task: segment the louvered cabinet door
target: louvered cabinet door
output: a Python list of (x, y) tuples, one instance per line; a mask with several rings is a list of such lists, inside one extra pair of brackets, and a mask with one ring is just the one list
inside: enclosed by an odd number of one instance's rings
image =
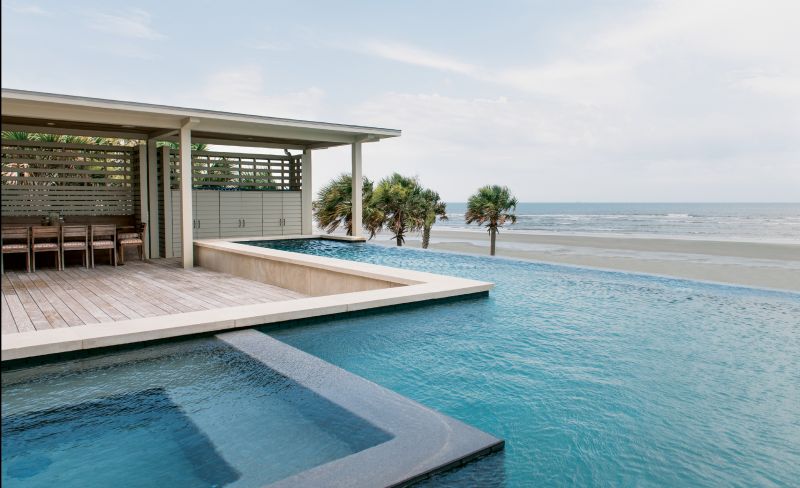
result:
[(240, 191), (219, 191), (220, 205), (220, 233), (221, 237), (241, 237), (245, 236), (242, 214), (242, 196)]
[(198, 239), (209, 238), (220, 238), (220, 192), (215, 190), (195, 190), (193, 193), (193, 206), (194, 220), (193, 224), (194, 232), (194, 237)]
[(241, 210), (242, 228), (241, 226), (242, 235), (246, 237), (253, 237), (262, 236), (263, 200), (262, 191), (241, 191)]
[(282, 235), (282, 227), (281, 223), (283, 218), (283, 191), (263, 191), (262, 194), (262, 236), (277, 236)]
[(301, 191), (284, 191), (282, 200), (283, 206), (283, 218), (282, 235), (300, 235), (302, 231)]

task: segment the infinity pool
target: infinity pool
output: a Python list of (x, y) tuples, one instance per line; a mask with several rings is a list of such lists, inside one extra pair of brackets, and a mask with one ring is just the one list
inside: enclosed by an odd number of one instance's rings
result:
[(648, 276), (481, 257), (325, 241), (268, 241), (250, 244), (496, 282), (490, 296), (334, 319), (322, 319), (314, 324), (263, 332), (506, 440), (506, 451), (429, 480), (429, 486), (743, 486), (764, 485), (795, 486), (800, 478), (800, 295)]

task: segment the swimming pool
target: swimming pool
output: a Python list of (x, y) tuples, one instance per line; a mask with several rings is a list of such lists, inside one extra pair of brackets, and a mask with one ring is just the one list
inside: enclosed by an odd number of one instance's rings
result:
[(3, 372), (2, 413), (2, 481), (4, 486), (30, 487), (145, 486), (194, 487), (203, 486), (259, 487), (388, 441), (391, 435), (217, 339), (207, 338), (180, 342)]
[(268, 241), (249, 244), (496, 282), (496, 288), (486, 297), (318, 321), (309, 326), (262, 330), (274, 337), (506, 440), (506, 450), (430, 480), (430, 486), (632, 485), (649, 486), (792, 485), (800, 478), (800, 295), (649, 276), (472, 256), (319, 240), (300, 241)]

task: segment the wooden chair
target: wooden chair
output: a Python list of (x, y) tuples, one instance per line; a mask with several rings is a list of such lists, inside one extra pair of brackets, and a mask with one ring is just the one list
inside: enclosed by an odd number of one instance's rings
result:
[(89, 238), (88, 227), (85, 225), (65, 225), (61, 227), (61, 268), (64, 269), (65, 265), (65, 253), (68, 251), (81, 251), (82, 253), (84, 267), (88, 268), (89, 264)]
[(119, 259), (121, 264), (124, 264), (125, 258), (125, 251), (126, 247), (138, 247), (138, 255), (140, 260), (144, 260), (144, 238), (146, 227), (146, 223), (139, 223), (135, 226), (121, 228), (117, 235), (117, 241), (119, 249)]
[(35, 273), (36, 267), (36, 257), (37, 253), (48, 252), (55, 253), (56, 269), (61, 270), (60, 249), (60, 226), (34, 226), (31, 228), (32, 256), (32, 269)]
[(0, 244), (2, 248), (2, 257), (0, 257), (0, 273), (4, 272), (4, 255), (10, 253), (25, 253), (26, 261), (26, 268), (27, 272), (31, 272), (30, 251), (30, 231), (28, 227), (3, 227), (0, 233)]
[(112, 224), (108, 225), (91, 225), (91, 237), (90, 242), (91, 248), (90, 252), (91, 260), (91, 267), (95, 268), (95, 250), (109, 250), (109, 258), (111, 263), (115, 266), (117, 266), (116, 252), (116, 226)]

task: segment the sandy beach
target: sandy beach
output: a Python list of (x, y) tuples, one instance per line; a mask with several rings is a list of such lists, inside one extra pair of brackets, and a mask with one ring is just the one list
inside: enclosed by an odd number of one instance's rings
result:
[[(689, 279), (800, 292), (800, 244), (697, 240), (669, 238), (652, 238), (522, 233), (507, 231), (498, 236), (497, 256), (614, 270), (662, 275)], [(439, 230), (433, 229), (430, 249), (487, 255), (489, 247), (488, 232), (482, 231)], [(383, 245), (395, 245), (384, 232), (370, 242)], [(405, 245), (417, 248), (421, 246), (420, 235), (409, 235)]]

